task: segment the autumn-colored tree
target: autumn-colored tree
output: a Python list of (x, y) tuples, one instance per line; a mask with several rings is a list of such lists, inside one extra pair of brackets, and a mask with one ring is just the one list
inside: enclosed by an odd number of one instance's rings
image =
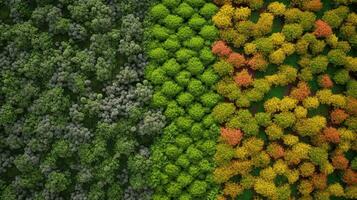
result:
[(212, 48), (212, 52), (217, 55), (220, 56), (229, 56), (229, 53), (230, 55), (232, 51), (230, 47), (228, 47), (224, 41), (218, 40), (220, 41), (216, 41), (213, 45)]
[(212, 20), (217, 27), (222, 28), (227, 28), (231, 26), (232, 26), (232, 18), (234, 14), (234, 9), (232, 5), (230, 4), (224, 4), (220, 9), (212, 18)]
[(309, 162), (306, 162), (302, 163), (299, 167), (300, 175), (304, 177), (308, 177), (313, 175), (315, 171), (315, 165), (313, 163)]
[(243, 187), (239, 184), (231, 182), (227, 182), (224, 187), (223, 191), (224, 195), (229, 196), (233, 199), (235, 199), (237, 196), (238, 195), (243, 192)]
[(330, 113), (331, 121), (333, 124), (338, 124), (342, 123), (345, 119), (347, 119), (349, 115), (343, 110), (341, 109), (336, 109), (334, 110)]
[(333, 83), (333, 82), (328, 74), (323, 74), (325, 75), (321, 75), (318, 79), (318, 82), (321, 87), (326, 88), (332, 88), (334, 84)]
[(331, 127), (328, 127), (323, 130), (323, 134), (326, 141), (334, 143), (339, 143), (340, 139), (340, 135), (339, 131), (335, 128)]
[(284, 156), (285, 152), (284, 153), (284, 148), (280, 145), (276, 143), (270, 143), (272, 144), (268, 145), (267, 149), (267, 153), (274, 159), (275, 159), (275, 160)]
[(295, 89), (294, 87), (290, 93), (290, 95), (293, 99), (294, 98), (298, 100), (301, 101), (303, 100), (311, 94), (311, 92), (308, 84), (307, 83), (302, 81), (301, 83), (300, 81)]
[(355, 172), (355, 171), (351, 169), (348, 169), (344, 172), (343, 181), (349, 185), (352, 185), (357, 184), (357, 172)]
[(249, 65), (251, 69), (256, 70), (265, 70), (267, 68), (268, 64), (268, 63), (262, 54), (258, 53), (256, 54), (254, 54), (252, 58), (249, 60), (248, 60), (247, 64)]
[(318, 173), (320, 174), (316, 174), (312, 175), (312, 176), (311, 180), (315, 188), (322, 190), (326, 188), (327, 186), (327, 175), (323, 173)]
[(322, 116), (321, 116), (318, 115), (311, 118), (302, 119), (297, 121), (296, 125), (295, 123), (295, 128), (300, 135), (303, 136), (314, 136), (320, 132), (326, 125), (326, 119)]
[(284, 50), (281, 48), (277, 50), (270, 53), (269, 57), (269, 61), (274, 64), (282, 64), (284, 61), (286, 57)]
[(241, 130), (240, 129), (222, 128), (221, 129), (221, 138), (227, 143), (232, 146), (239, 144), (239, 143), (243, 137), (243, 134)]
[(233, 65), (234, 67), (239, 68), (245, 65), (246, 61), (244, 56), (242, 54), (236, 53), (231, 53), (228, 58), (227, 61)]
[(346, 110), (349, 114), (356, 115), (357, 115), (357, 99), (352, 97), (348, 97), (347, 99)]
[(268, 6), (268, 11), (278, 16), (283, 15), (286, 9), (286, 8), (285, 4), (275, 1), (275, 2), (270, 3)]
[(315, 31), (312, 33), (318, 37), (329, 37), (333, 32), (331, 27), (325, 22), (321, 20), (317, 20), (315, 23)]
[(253, 81), (253, 79), (251, 75), (249, 73), (247, 69), (243, 69), (241, 72), (237, 73), (237, 74), (234, 78), (235, 82), (240, 86), (246, 87), (250, 85)]
[(251, 13), (251, 9), (247, 7), (239, 7), (241, 8), (236, 8), (234, 14), (233, 19), (235, 19), (237, 21), (243, 20), (247, 20), (250, 17)]
[(256, 24), (255, 24), (252, 32), (253, 36), (259, 37), (269, 33), (271, 32), (273, 23), (274, 17), (271, 13), (262, 13), (259, 18)]
[(343, 154), (336, 154), (338, 155), (334, 155), (331, 160), (332, 160), (332, 164), (334, 167), (334, 168), (343, 170), (347, 169), (349, 161), (347, 159)]
[(302, 9), (305, 10), (313, 11), (317, 11), (321, 10), (321, 9), (323, 6), (322, 2), (320, 1), (322, 0), (308, 0), (304, 2), (302, 6)]

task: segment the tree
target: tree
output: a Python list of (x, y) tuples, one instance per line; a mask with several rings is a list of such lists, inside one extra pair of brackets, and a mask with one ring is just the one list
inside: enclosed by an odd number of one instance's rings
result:
[(193, 75), (197, 75), (201, 74), (204, 70), (204, 66), (200, 60), (200, 59), (196, 57), (193, 57), (188, 60), (186, 69)]
[(312, 175), (312, 182), (315, 188), (322, 190), (326, 188), (327, 186), (327, 175), (322, 173), (316, 173)]
[(349, 162), (345, 156), (341, 154), (337, 154), (332, 157), (332, 165), (337, 169), (346, 170), (348, 167)]
[(265, 197), (273, 198), (276, 194), (277, 193), (277, 189), (274, 183), (267, 181), (261, 178), (258, 178), (255, 183), (254, 186), (254, 190), (259, 194)]
[(333, 110), (330, 114), (331, 122), (334, 124), (341, 124), (344, 120), (348, 118), (349, 115), (343, 110), (341, 109), (337, 109)]
[(320, 55), (316, 57), (311, 60), (309, 66), (311, 70), (312, 73), (315, 74), (320, 73), (326, 71), (328, 63), (329, 63), (329, 59), (325, 56), (322, 56)]
[(338, 84), (344, 85), (345, 84), (350, 80), (350, 76), (348, 71), (344, 69), (340, 69), (342, 70), (338, 70), (335, 74), (333, 78), (334, 81)]
[(330, 50), (327, 56), (330, 63), (331, 62), (332, 64), (339, 65), (344, 65), (346, 62), (346, 55), (342, 50), (338, 49), (332, 49), (334, 50)]
[(298, 133), (302, 136), (313, 136), (319, 133), (326, 125), (326, 120), (324, 117), (320, 116), (315, 116), (311, 118), (301, 119), (297, 120), (297, 123), (295, 124), (295, 128)]
[(204, 39), (202, 37), (198, 36), (195, 36), (191, 38), (190, 39), (183, 42), (183, 45), (186, 47), (195, 51), (202, 49), (204, 45)]
[(153, 6), (150, 11), (150, 15), (156, 19), (162, 19), (166, 17), (170, 12), (169, 11), (165, 6), (166, 5), (160, 4), (156, 4), (158, 5)]
[(262, 36), (267, 34), (271, 32), (273, 23), (274, 17), (272, 14), (268, 13), (262, 13), (259, 18), (256, 24), (254, 25), (252, 33), (255, 37)]
[(220, 9), (216, 14), (216, 15), (213, 16), (212, 20), (217, 27), (222, 28), (227, 28), (231, 26), (232, 26), (232, 18), (234, 14), (234, 8), (231, 6), (233, 5), (225, 4)]
[(211, 16), (212, 16), (216, 13), (218, 9), (217, 6), (212, 3), (206, 3), (200, 10), (200, 14), (206, 18), (211, 18)]
[(340, 134), (337, 129), (336, 129), (332, 127), (328, 127), (323, 130), (323, 135), (325, 140), (332, 143), (339, 143), (340, 141)]
[(328, 88), (332, 88), (333, 86), (333, 82), (329, 76), (328, 74), (324, 74), (318, 77), (318, 82), (321, 88), (322, 87), (328, 89)]
[(309, 157), (311, 161), (315, 164), (320, 166), (324, 164), (324, 163), (328, 161), (328, 155), (327, 151), (319, 147), (311, 147), (309, 151)]
[(228, 56), (230, 55), (232, 51), (225, 43), (226, 42), (219, 40), (221, 41), (217, 41), (213, 44), (212, 49), (212, 51), (213, 53), (218, 55), (219, 56)]
[(218, 31), (216, 27), (211, 25), (206, 25), (202, 27), (200, 33), (199, 33), (204, 39), (209, 40), (214, 40), (218, 35)]
[(230, 182), (226, 182), (223, 191), (224, 195), (230, 196), (231, 198), (235, 198), (244, 191), (243, 190), (243, 189), (241, 185), (236, 183)]
[(214, 67), (214, 69), (220, 76), (231, 75), (233, 74), (234, 70), (233, 66), (225, 60), (221, 59), (220, 61), (215, 63), (213, 67)]
[(307, 97), (307, 98), (303, 100), (303, 104), (304, 108), (309, 109), (317, 109), (320, 104), (319, 101), (320, 100), (316, 97)]
[(244, 50), (245, 54), (251, 55), (249, 54), (255, 54), (257, 50), (256, 49), (256, 45), (253, 43), (246, 43), (244, 46)]
[(221, 103), (217, 105), (212, 111), (214, 118), (220, 123), (228, 121), (230, 117), (234, 114), (235, 110), (235, 107), (233, 103)]
[(327, 23), (321, 20), (317, 20), (315, 23), (315, 31), (312, 33), (318, 37), (324, 37), (326, 38), (332, 35), (333, 34), (332, 29)]
[(164, 25), (170, 29), (175, 30), (181, 26), (183, 22), (183, 19), (180, 17), (176, 15), (172, 15), (170, 14), (166, 16), (163, 20)]
[(302, 81), (298, 83), (297, 87), (293, 88), (291, 92), (290, 91), (290, 96), (293, 98), (298, 99), (296, 100), (302, 101), (310, 95), (311, 93), (310, 89), (307, 83)]
[(227, 61), (233, 65), (234, 67), (239, 68), (245, 65), (246, 61), (244, 56), (238, 53), (231, 53), (228, 58)]
[(266, 126), (265, 132), (269, 137), (270, 140), (275, 140), (280, 139), (283, 135), (283, 129), (279, 126), (278, 125), (273, 123), (274, 124), (272, 124), (267, 127)]
[(249, 19), (249, 18), (251, 14), (251, 9), (247, 7), (238, 7), (240, 8), (236, 8), (234, 12), (233, 19), (237, 21), (240, 21)]
[(302, 29), (301, 25), (295, 23), (293, 24), (285, 24), (283, 27), (282, 32), (285, 36), (287, 41), (292, 41), (299, 38), (303, 33), (303, 27)]
[(250, 85), (253, 81), (253, 79), (251, 75), (249, 74), (247, 69), (243, 69), (241, 72), (237, 73), (235, 77), (234, 78), (235, 82), (240, 86), (242, 87), (246, 87)]
[(308, 177), (313, 175), (315, 171), (315, 165), (310, 162), (304, 162), (304, 163), (300, 165), (299, 169), (300, 173), (303, 177)]
[(69, 186), (70, 182), (69, 178), (64, 173), (56, 172), (51, 172), (49, 175), (48, 181), (45, 186), (48, 190), (55, 193), (64, 191)]
[(198, 196), (202, 195), (206, 192), (207, 188), (208, 187), (206, 182), (204, 181), (195, 180), (191, 185), (189, 189), (190, 194), (193, 196)]
[(221, 137), (223, 140), (225, 142), (232, 146), (239, 144), (243, 137), (243, 133), (239, 129), (221, 128)]
[(267, 62), (262, 54), (257, 53), (256, 55), (255, 53), (251, 59), (247, 61), (247, 65), (248, 65), (254, 70), (264, 71), (267, 67), (268, 66), (268, 62)]
[(320, 1), (322, 0), (309, 0), (307, 1), (303, 1), (302, 7), (304, 10), (315, 11), (315, 12), (321, 10), (321, 9), (323, 6), (322, 2)]
[(347, 87), (347, 94), (352, 97), (355, 98), (357, 98), (357, 81), (355, 80), (350, 80), (349, 82), (348, 80)]
[(271, 53), (270, 52), (269, 58), (270, 62), (274, 64), (282, 64), (284, 61), (286, 57), (285, 52), (284, 53), (283, 48), (282, 50), (281, 48), (277, 50)]
[(191, 17), (194, 13), (194, 9), (188, 4), (184, 2), (185, 3), (181, 3), (175, 10), (177, 14), (183, 18), (187, 19)]
[(269, 113), (273, 113), (278, 111), (280, 110), (280, 106), (281, 100), (276, 97), (272, 97), (274, 98), (268, 99), (268, 100), (264, 102), (264, 107), (265, 111)]
[(274, 123), (275, 123), (282, 128), (287, 128), (293, 126), (293, 123), (294, 125), (296, 118), (295, 120), (295, 115), (291, 112), (281, 112), (281, 113), (274, 115), (274, 120), (273, 118)]
[(188, 39), (189, 39), (194, 36), (194, 33), (192, 29), (188, 26), (181, 26), (178, 30), (176, 34), (179, 39), (183, 41), (187, 40)]
[(353, 185), (357, 183), (357, 174), (354, 170), (350, 169), (347, 169), (345, 172), (343, 177), (343, 181), (349, 185)]
[(274, 159), (276, 160), (280, 158), (284, 157), (285, 152), (284, 148), (280, 145), (276, 143), (272, 143), (268, 145), (267, 150), (268, 154)]
[(279, 16), (283, 15), (286, 9), (286, 8), (285, 4), (278, 2), (273, 2), (269, 4), (268, 7), (269, 12), (271, 12), (275, 15)]

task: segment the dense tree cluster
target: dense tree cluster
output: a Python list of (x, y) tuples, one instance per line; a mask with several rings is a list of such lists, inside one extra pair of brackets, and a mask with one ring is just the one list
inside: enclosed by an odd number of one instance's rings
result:
[(68, 0), (50, 1), (36, 0), (32, 1), (8, 0), (0, 1), (0, 116), (0, 200), (29, 199), (76, 199), (80, 200), (111, 199), (151, 199), (151, 186), (148, 181), (152, 163), (150, 145), (154, 137), (160, 134), (165, 124), (165, 117), (160, 111), (149, 106), (153, 91), (151, 84), (143, 78), (147, 61), (143, 46), (144, 16), (151, 3), (147, 0)]
[(167, 123), (162, 136), (154, 143), (152, 155), (153, 167), (151, 178), (152, 184), (155, 188), (154, 200), (183, 199), (215, 199), (218, 190), (212, 176), (214, 165), (213, 159), (216, 147), (216, 139), (219, 133), (219, 129), (210, 113), (212, 108), (221, 100), (221, 96), (214, 92), (213, 88), (219, 77), (215, 72), (212, 65), (216, 58), (209, 48), (218, 35), (218, 29), (211, 23), (211, 18), (217, 10), (216, 6), (208, 0), (163, 0), (151, 8), (150, 15), (152, 25), (147, 32), (148, 37), (147, 42), (150, 64), (146, 71), (146, 75), (154, 87), (152, 103), (155, 107), (163, 108)]
[[(355, 43), (357, 16), (348, 6), (352, 1), (295, 0), (291, 1), (266, 1), (266, 4), (260, 3), (265, 1), (244, 1), (216, 0), (215, 2), (220, 8), (212, 19), (219, 31), (220, 38), (211, 46), (212, 53), (219, 57), (212, 67), (220, 78), (215, 87), (217, 93), (225, 97), (225, 101), (217, 104), (212, 111), (213, 117), (222, 125), (215, 159), (217, 167), (214, 172), (214, 180), (222, 186), (218, 196), (218, 200), (233, 199), (317, 199), (328, 199), (332, 198), (357, 199), (357, 172), (354, 166), (357, 158), (356, 117), (357, 88), (356, 73)], [(275, 93), (281, 88), (285, 90), (279, 94)]]

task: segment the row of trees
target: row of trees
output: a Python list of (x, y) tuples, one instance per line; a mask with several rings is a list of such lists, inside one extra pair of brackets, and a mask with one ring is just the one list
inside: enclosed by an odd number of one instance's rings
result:
[(221, 99), (220, 95), (214, 92), (213, 88), (219, 77), (214, 71), (212, 65), (215, 60), (215, 56), (211, 51), (210, 47), (218, 34), (218, 29), (211, 23), (211, 18), (217, 10), (216, 6), (208, 0), (174, 0), (170, 1), (164, 0), (150, 8), (151, 27), (147, 31), (147, 44), (150, 63), (146, 71), (146, 76), (154, 86), (154, 92), (152, 102), (153, 106), (164, 109), (164, 115), (168, 121), (161, 137), (157, 139), (152, 147), (153, 151), (152, 159), (153, 163), (153, 169), (151, 175), (151, 184), (155, 187), (154, 200), (183, 199), (215, 199), (218, 189), (214, 182), (212, 173), (215, 167), (213, 159), (216, 147), (216, 142), (219, 132), (219, 128), (210, 113), (212, 109)]
[(0, 1), (0, 100), (0, 199), (6, 200), (25, 199), (76, 199), (80, 200), (111, 199), (151, 199), (152, 192), (149, 182), (149, 172), (152, 164), (150, 146), (153, 139), (162, 132), (165, 122), (165, 117), (160, 110), (151, 108), (149, 104), (153, 91), (151, 84), (144, 80), (144, 72), (147, 62), (143, 46), (144, 16), (151, 3), (147, 0), (120, 0), (106, 1), (102, 0), (54, 1), (33, 0), (35, 1)]
[[(315, 13), (324, 7), (320, 0), (301, 0), (291, 1), (287, 4), (276, 1), (258, 5), (258, 1), (216, 1), (220, 9), (212, 19), (220, 33), (220, 39), (212, 45), (212, 52), (219, 57), (213, 68), (220, 78), (215, 87), (217, 93), (225, 97), (225, 102), (218, 103), (212, 110), (213, 118), (221, 124), (221, 128), (215, 160), (217, 166), (214, 172), (214, 180), (222, 186), (218, 196), (218, 200), (243, 198), (253, 191), (251, 198), (284, 199), (296, 198), (303, 199), (330, 199), (330, 197), (340, 197), (348, 199), (357, 199), (356, 136), (356, 102), (356, 81), (354, 76), (356, 57), (353, 58), (356, 16), (347, 6), (349, 1), (335, 1), (329, 5), (333, 7), (321, 14)], [(286, 88), (283, 97), (265, 97), (268, 93), (272, 94), (277, 86)], [(253, 21), (254, 16), (259, 8), (259, 18)], [(338, 175), (337, 181), (327, 181)]]

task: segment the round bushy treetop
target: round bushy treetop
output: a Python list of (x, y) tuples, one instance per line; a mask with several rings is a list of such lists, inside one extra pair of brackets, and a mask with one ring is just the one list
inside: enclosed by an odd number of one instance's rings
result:
[(206, 3), (200, 10), (200, 14), (206, 18), (208, 19), (212, 17), (217, 11), (218, 10), (217, 6), (212, 3)]
[(174, 82), (172, 81), (166, 81), (162, 86), (161, 90), (162, 94), (166, 95), (167, 97), (172, 98), (176, 96), (181, 90), (182, 92), (182, 87), (181, 87)]
[(154, 6), (153, 6), (150, 11), (150, 15), (156, 19), (158, 20), (159, 19), (163, 19), (171, 12), (165, 7), (166, 6), (162, 4), (158, 4)]
[(186, 71), (182, 71), (178, 73), (175, 77), (175, 81), (181, 86), (186, 86), (188, 85), (192, 75), (191, 74), (190, 72)]
[(164, 40), (168, 38), (169, 36), (170, 31), (166, 28), (159, 25), (156, 25), (151, 28), (151, 33), (153, 37), (159, 40)]
[(163, 47), (167, 50), (171, 52), (175, 52), (180, 49), (181, 45), (177, 37), (173, 36), (169, 38), (163, 43)]
[(198, 31), (206, 24), (206, 20), (204, 18), (197, 14), (194, 14), (190, 19), (188, 22), (188, 25), (194, 30)]
[(200, 76), (200, 80), (206, 85), (208, 86), (212, 86), (216, 83), (219, 78), (217, 74), (215, 73), (213, 69), (207, 69), (209, 70), (205, 70), (205, 72)]
[(194, 79), (193, 79), (189, 82), (187, 90), (193, 95), (197, 97), (204, 93), (206, 89), (204, 85), (203, 85), (201, 81)]
[(170, 29), (175, 30), (181, 26), (183, 22), (183, 19), (180, 17), (176, 15), (172, 15), (170, 14), (166, 16), (163, 20), (163, 22), (165, 26), (166, 27)]
[(357, 81), (355, 80), (350, 80), (349, 82), (348, 80), (347, 87), (347, 95), (354, 97), (352, 98), (357, 98)]
[(214, 40), (218, 35), (218, 31), (216, 27), (211, 25), (205, 25), (205, 27), (204, 25), (199, 33), (204, 39), (209, 40)]
[(285, 36), (287, 41), (292, 41), (299, 38), (303, 33), (303, 28), (298, 24), (285, 24), (283, 27), (282, 32)]
[(197, 51), (203, 48), (204, 44), (204, 39), (202, 37), (198, 36), (195, 36), (183, 42), (184, 46), (186, 46), (186, 47), (195, 51)]
[(193, 75), (197, 75), (196, 76), (202, 73), (204, 69), (204, 67), (202, 63), (199, 58), (195, 57), (191, 57), (193, 58), (190, 58), (186, 65), (187, 65), (186, 69)]
[(325, 56), (319, 55), (321, 56), (318, 56), (312, 59), (311, 60), (309, 65), (312, 73), (320, 73), (326, 71), (328, 63), (329, 63), (328, 58)]
[(213, 115), (216, 120), (221, 123), (224, 122), (225, 122), (234, 114), (235, 110), (236, 109), (234, 104), (232, 103), (219, 103), (213, 110)]
[(163, 64), (162, 69), (164, 70), (166, 74), (170, 76), (174, 76), (179, 72), (181, 71), (181, 65), (177, 63), (175, 59), (173, 58), (167, 61)]
[(149, 57), (160, 63), (161, 63), (167, 60), (168, 56), (168, 52), (164, 49), (159, 47), (159, 48), (154, 49), (149, 52)]
[(348, 71), (344, 69), (340, 69), (342, 70), (337, 71), (333, 78), (333, 79), (337, 84), (341, 84), (343, 85), (347, 83), (350, 79), (350, 76)]
[(163, 4), (169, 8), (169, 9), (173, 9), (175, 8), (180, 4), (181, 0), (162, 0), (162, 4)]
[(337, 65), (344, 65), (346, 61), (346, 55), (342, 50), (338, 49), (332, 49), (334, 50), (330, 50), (327, 56), (329, 60), (330, 63)]
[(182, 3), (176, 8), (175, 12), (180, 16), (186, 19), (191, 17), (195, 12), (193, 8), (188, 4), (186, 3)]

